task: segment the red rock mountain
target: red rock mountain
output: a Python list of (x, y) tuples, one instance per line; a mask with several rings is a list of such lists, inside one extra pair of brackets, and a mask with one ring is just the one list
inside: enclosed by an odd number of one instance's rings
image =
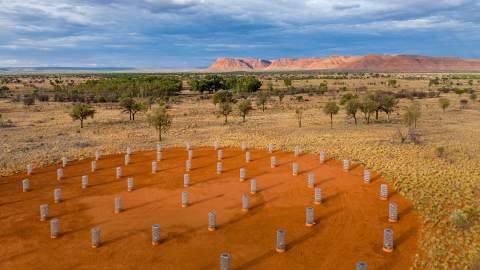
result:
[(368, 55), (364, 56), (333, 56), (322, 58), (282, 58), (270, 61), (261, 59), (249, 58), (218, 58), (206, 71), (222, 72), (235, 71), (271, 71), (294, 70), (326, 70), (349, 71), (402, 72), (452, 72), (456, 71), (471, 72), (480, 72), (480, 59), (467, 59), (451, 57), (435, 57), (404, 55)]

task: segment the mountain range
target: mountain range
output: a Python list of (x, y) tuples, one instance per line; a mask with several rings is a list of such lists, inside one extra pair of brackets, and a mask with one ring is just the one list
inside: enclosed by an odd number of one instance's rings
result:
[(228, 58), (226, 57), (218, 58), (206, 71), (215, 72), (248, 71), (281, 71), (304, 70), (321, 70), (344, 71), (396, 72), (480, 72), (480, 59), (472, 59), (452, 57), (434, 57), (414, 55), (367, 55), (363, 56), (338, 56), (303, 58), (282, 58), (273, 60), (269, 60), (254, 58)]

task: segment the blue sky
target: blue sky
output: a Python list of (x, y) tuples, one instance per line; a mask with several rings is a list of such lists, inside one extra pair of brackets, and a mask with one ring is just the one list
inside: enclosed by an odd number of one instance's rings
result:
[(270, 59), (285, 57), (306, 57), (336, 55), (393, 54), (413, 54), (480, 58), (480, 0), (261, 0), (29, 0), (0, 0), (0, 66), (107, 66), (149, 68), (184, 68), (208, 66), (217, 57), (256, 57)]

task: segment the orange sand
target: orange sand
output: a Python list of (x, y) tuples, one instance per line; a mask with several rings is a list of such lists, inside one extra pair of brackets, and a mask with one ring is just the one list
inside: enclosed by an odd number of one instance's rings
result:
[[(226, 251), (232, 254), (232, 269), (354, 269), (356, 261), (366, 261), (370, 269), (407, 269), (414, 259), (419, 228), (419, 223), (410, 203), (398, 194), (390, 193), (390, 199), (399, 203), (399, 223), (388, 223), (388, 201), (379, 200), (379, 186), (384, 180), (372, 173), (372, 184), (363, 184), (363, 168), (357, 167), (348, 172), (343, 172), (341, 162), (331, 160), (322, 166), (315, 155), (305, 155), (295, 158), (293, 153), (275, 152), (279, 167), (270, 169), (270, 153), (251, 149), (251, 163), (244, 162), (244, 153), (237, 149), (224, 149), (223, 174), (216, 175), (216, 151), (209, 148), (195, 148), (189, 188), (183, 188), (183, 177), (187, 152), (183, 149), (164, 149), (164, 161), (159, 162), (159, 172), (151, 174), (151, 162), (156, 156), (154, 151), (133, 153), (130, 166), (123, 166), (124, 154), (104, 157), (97, 162), (97, 172), (90, 173), (90, 160), (70, 162), (65, 170), (65, 178), (59, 183), (56, 179), (56, 170), (60, 165), (35, 169), (30, 179), (31, 192), (22, 193), (21, 180), (27, 178), (25, 174), (0, 178), (0, 243), (0, 269), (219, 269), (219, 254)], [(60, 221), (61, 236), (57, 239), (50, 239), (49, 222), (39, 221), (39, 205), (43, 203), (49, 203), (49, 219), (56, 216)], [(323, 204), (313, 205), (314, 190), (307, 187), (307, 174), (310, 170), (316, 172), (316, 184), (322, 188)], [(382, 252), (383, 230), (386, 226), (394, 229), (395, 249), (393, 253)], [(250, 191), (249, 181), (253, 176), (257, 181), (257, 194), (250, 195), (250, 211), (241, 211), (241, 195)], [(275, 232), (276, 228), (285, 228), (287, 251), (281, 254), (275, 252)], [(100, 226), (102, 245), (96, 249), (91, 248), (90, 228)], [(160, 223), (162, 242), (157, 246), (151, 246), (151, 224)], [(216, 210), (218, 229), (213, 232), (207, 231), (207, 212)], [(305, 227), (305, 209), (308, 205), (314, 207), (316, 226)], [(115, 195), (121, 195), (124, 211), (116, 215), (113, 211)], [(61, 187), (64, 201), (59, 204), (53, 204), (53, 191), (54, 187)], [(189, 191), (191, 206), (181, 208), (181, 191)], [(295, 159), (299, 164), (300, 172), (298, 176), (291, 176), (291, 163)], [(89, 175), (90, 186), (86, 189), (81, 188), (81, 175)], [(239, 170), (242, 166), (247, 169), (247, 181), (239, 182)], [(127, 193), (127, 177), (134, 177), (135, 190)], [(115, 166), (122, 166), (124, 175), (120, 180), (115, 179)]]

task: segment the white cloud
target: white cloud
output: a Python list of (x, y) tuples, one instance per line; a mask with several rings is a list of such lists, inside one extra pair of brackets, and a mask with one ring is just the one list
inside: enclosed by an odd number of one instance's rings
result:
[(27, 49), (25, 48), (44, 50), (50, 50), (56, 48), (69, 48), (77, 46), (81, 44), (86, 45), (90, 43), (110, 40), (106, 37), (97, 36), (89, 35), (81, 35), (77, 36), (69, 36), (52, 38), (40, 39), (20, 38), (12, 42), (5, 45), (0, 46), (0, 47), (10, 49)]

